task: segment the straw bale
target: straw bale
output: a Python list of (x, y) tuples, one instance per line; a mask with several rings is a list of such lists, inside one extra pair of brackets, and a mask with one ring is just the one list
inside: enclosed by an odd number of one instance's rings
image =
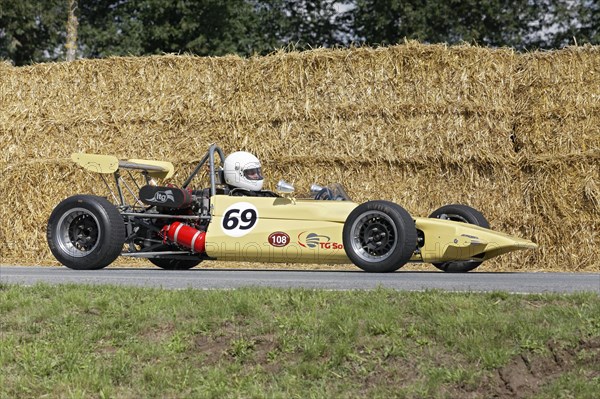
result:
[(524, 164), (523, 168), (527, 177), (522, 192), (525, 206), (530, 214), (547, 215), (548, 220), (545, 224), (554, 223), (558, 225), (567, 220), (575, 221), (600, 220), (600, 189), (599, 185), (600, 179), (600, 156), (593, 159), (587, 159), (561, 158)]
[[(123, 143), (141, 137), (159, 147), (161, 142), (189, 138), (209, 142), (219, 139), (233, 145), (252, 145), (248, 138), (273, 141), (270, 152), (292, 151), (310, 144), (310, 153), (326, 156), (333, 153), (374, 157), (382, 156), (376, 144), (385, 144), (390, 153), (383, 156), (393, 160), (418, 141), (432, 144), (419, 148), (419, 155), (437, 158), (442, 150), (467, 156), (513, 156), (509, 138), (512, 126), (503, 121), (510, 120), (511, 100), (505, 93), (514, 54), (504, 51), (491, 52), (468, 47), (449, 50), (442, 46), (417, 46), (413, 44), (389, 49), (322, 50), (300, 53), (277, 53), (268, 57), (257, 57), (246, 60), (236, 57), (214, 59), (193, 57), (114, 58), (107, 60), (88, 60), (67, 64), (43, 64), (16, 70), (3, 91), (7, 105), (0, 121), (0, 129), (16, 132), (7, 136), (14, 147), (16, 134), (25, 141), (38, 135), (58, 140), (47, 142), (36, 156), (47, 157), (51, 154), (66, 157), (71, 149), (60, 138), (70, 135), (70, 145), (87, 140), (95, 144), (98, 140), (92, 129), (100, 136), (114, 139), (103, 150), (113, 152), (127, 148)], [(368, 134), (361, 146), (349, 146), (355, 136)], [(27, 158), (32, 155), (15, 151), (10, 154), (13, 160)], [(184, 158), (199, 150), (187, 145), (188, 153), (176, 152)], [(438, 144), (440, 133), (447, 133), (445, 140)], [(416, 155), (409, 151), (406, 158)]]
[(522, 184), (523, 210), (531, 218), (531, 222), (535, 229), (531, 236), (543, 248), (535, 254), (534, 262), (540, 264), (562, 265), (565, 270), (577, 270), (586, 269), (600, 271), (600, 261), (598, 245), (600, 241), (600, 188), (598, 184), (600, 180), (600, 157), (556, 157), (543, 160), (537, 159), (533, 162), (521, 163), (525, 178)]
[(521, 95), (525, 100), (520, 111), (520, 138), (527, 155), (553, 155), (580, 154), (589, 151), (600, 152), (600, 47), (585, 46), (568, 48), (560, 51), (531, 53), (523, 56), (522, 66), (518, 77)]
[(294, 181), (300, 193), (312, 183), (344, 182), (355, 201), (383, 198), (398, 202), (416, 216), (425, 216), (442, 204), (462, 202), (482, 210), (494, 228), (540, 242), (541, 250), (514, 253), (485, 265), (486, 270), (518, 269), (551, 270), (600, 270), (597, 233), (600, 197), (599, 155), (600, 51), (598, 47), (571, 48), (559, 51), (518, 54), (509, 49), (490, 49), (467, 46), (424, 45), (410, 41), (402, 45), (383, 48), (320, 49), (304, 52), (278, 52), (261, 58), (179, 56), (125, 57), (37, 65), (17, 68), (0, 63), (0, 190), (8, 199), (0, 209), (0, 256), (4, 262), (54, 263), (45, 243), (45, 223), (54, 205), (67, 196), (77, 193), (107, 194), (100, 178), (80, 170), (68, 161), (71, 152), (109, 153), (120, 157), (170, 160), (177, 165), (173, 183), (181, 183), (213, 141), (227, 152), (243, 149), (254, 152), (263, 162), (271, 190), (279, 177)]

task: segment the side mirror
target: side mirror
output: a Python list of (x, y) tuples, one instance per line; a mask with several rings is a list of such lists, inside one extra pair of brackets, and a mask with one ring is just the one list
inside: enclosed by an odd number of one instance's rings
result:
[(293, 193), (294, 191), (295, 190), (293, 185), (289, 183), (282, 179), (282, 180), (279, 181), (276, 187), (276, 190), (281, 193)]
[(313, 195), (315, 195), (319, 193), (323, 188), (323, 187), (315, 183), (314, 183), (310, 186), (310, 190)]

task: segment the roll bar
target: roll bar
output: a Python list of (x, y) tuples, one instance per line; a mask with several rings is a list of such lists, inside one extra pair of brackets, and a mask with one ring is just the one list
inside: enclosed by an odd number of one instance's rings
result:
[(208, 160), (210, 170), (211, 196), (216, 195), (215, 167), (215, 152), (219, 155), (220, 159), (219, 166), (223, 167), (223, 164), (225, 157), (220, 147), (213, 143), (210, 146), (207, 152), (190, 175), (183, 184), (182, 188), (186, 189), (193, 179), (198, 173)]

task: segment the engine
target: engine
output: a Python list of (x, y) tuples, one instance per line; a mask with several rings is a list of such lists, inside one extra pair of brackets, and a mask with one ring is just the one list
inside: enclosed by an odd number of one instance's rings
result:
[(139, 196), (140, 200), (145, 204), (165, 208), (172, 208), (177, 209), (188, 208), (192, 203), (193, 198), (190, 191), (172, 186), (159, 186), (145, 185), (140, 189)]

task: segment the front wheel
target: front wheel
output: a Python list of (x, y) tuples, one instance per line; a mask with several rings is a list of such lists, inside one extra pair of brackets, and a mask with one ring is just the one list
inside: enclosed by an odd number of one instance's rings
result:
[[(441, 207), (434, 211), (429, 217), (454, 221), (475, 225), (486, 228), (490, 227), (488, 220), (484, 217), (482, 213), (471, 207), (459, 204), (454, 204)], [(458, 273), (471, 271), (481, 265), (482, 261), (467, 260), (469, 261), (452, 261), (440, 263), (432, 263), (437, 268), (445, 272)]]
[(116, 207), (105, 198), (91, 195), (75, 195), (64, 200), (56, 206), (50, 216), (47, 227), (47, 239), (50, 250), (57, 260), (68, 268), (80, 270), (91, 270), (104, 268), (114, 261), (121, 253), (126, 235), (125, 225), (122, 217)]
[(345, 222), (343, 230), (343, 243), (347, 255), (354, 264), (365, 271), (382, 273), (395, 271), (406, 264), (410, 259), (417, 246), (417, 234), (414, 220), (405, 209), (394, 203), (386, 201), (370, 201), (360, 205), (351, 212)]

